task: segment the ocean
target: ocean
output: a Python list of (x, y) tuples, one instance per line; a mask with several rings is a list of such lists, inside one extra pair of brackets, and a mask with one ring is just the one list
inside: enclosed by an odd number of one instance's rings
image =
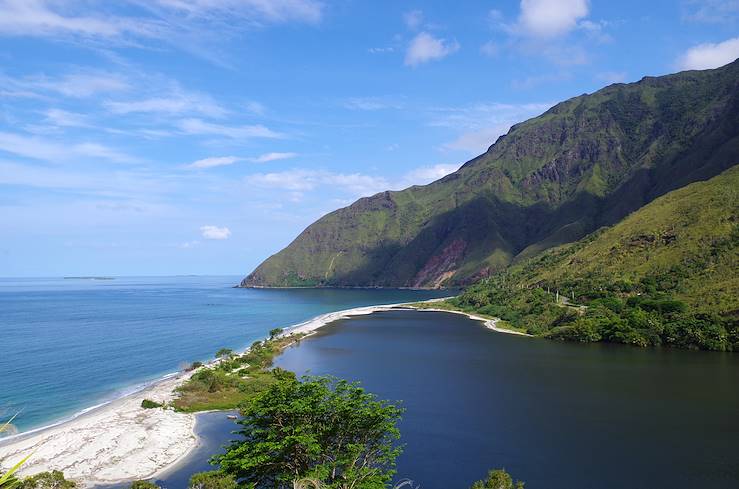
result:
[(232, 287), (242, 279), (238, 276), (181, 276), (175, 277), (25, 278), (0, 278), (0, 422), (18, 413), (13, 423), (21, 431), (28, 431), (68, 419), (93, 407), (120, 397), (181, 368), (192, 361), (211, 359), (219, 348), (244, 349), (254, 341), (266, 337), (271, 328), (294, 325), (325, 313), (362, 306), (420, 300), (449, 295), (448, 291), (353, 289), (244, 289)]

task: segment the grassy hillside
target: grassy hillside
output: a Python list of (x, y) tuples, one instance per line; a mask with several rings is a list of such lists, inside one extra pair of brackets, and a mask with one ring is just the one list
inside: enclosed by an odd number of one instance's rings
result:
[(647, 77), (637, 83), (611, 85), (591, 95), (583, 95), (559, 104), (540, 116), (513, 127), (484, 154), (468, 162), (456, 172), (429, 185), (378, 194), (324, 216), (301, 233), (288, 247), (266, 260), (241, 283), (245, 286), (397, 286), (430, 287), (470, 283), (504, 269), (511, 263), (557, 245), (572, 242), (601, 227), (611, 225), (661, 195), (692, 182), (709, 178), (739, 162), (739, 61), (715, 70), (685, 72), (658, 78)]
[(454, 307), (502, 318), (532, 334), (581, 341), (612, 341), (646, 346), (664, 344), (688, 348), (739, 351), (739, 165), (710, 180), (692, 184), (664, 195), (629, 216), (613, 227), (600, 230), (575, 243), (557, 247), (520, 263), (469, 288), (459, 297), (449, 301)]

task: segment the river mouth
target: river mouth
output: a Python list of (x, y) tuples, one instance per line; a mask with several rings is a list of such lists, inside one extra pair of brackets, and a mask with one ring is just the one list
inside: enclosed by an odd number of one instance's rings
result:
[(739, 355), (727, 353), (692, 352), (667, 349), (646, 349), (604, 344), (570, 344), (491, 332), (476, 321), (448, 313), (398, 310), (333, 322), (279, 357), (275, 365), (302, 374), (329, 374), (359, 382), (383, 399), (401, 401), (406, 410), (400, 425), (405, 450), (398, 462), (398, 478), (410, 478), (423, 489), (465, 488), (492, 468), (503, 467), (531, 487), (563, 488), (684, 487), (721, 488), (738, 487), (739, 467), (735, 442), (739, 437)]

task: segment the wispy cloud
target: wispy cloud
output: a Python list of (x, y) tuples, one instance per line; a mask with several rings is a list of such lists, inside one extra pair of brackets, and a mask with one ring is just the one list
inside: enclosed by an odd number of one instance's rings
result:
[(314, 0), (169, 0), (156, 0), (152, 3), (169, 13), (206, 22), (217, 22), (235, 18), (244, 21), (263, 23), (278, 23), (293, 22), (318, 23), (322, 19), (324, 7), (322, 3)]
[(215, 167), (231, 165), (239, 161), (243, 161), (243, 158), (232, 156), (226, 156), (222, 157), (210, 157), (202, 159), (197, 160), (187, 166), (187, 167), (197, 169), (203, 169)]
[(178, 125), (181, 131), (186, 134), (195, 135), (218, 136), (233, 139), (247, 139), (260, 138), (275, 139), (284, 138), (285, 135), (270, 129), (262, 125), (239, 125), (233, 126), (208, 122), (197, 118), (190, 118), (179, 121)]
[(689, 70), (697, 70), (717, 68), (727, 64), (739, 58), (739, 37), (735, 37), (719, 43), (706, 43), (691, 47), (681, 56), (677, 63), (680, 69)]
[(265, 188), (279, 189), (291, 192), (294, 197), (299, 197), (302, 193), (324, 187), (330, 187), (355, 197), (367, 196), (389, 188), (389, 183), (385, 178), (372, 176), (359, 173), (338, 173), (326, 171), (303, 169), (293, 169), (280, 172), (259, 173), (248, 176), (246, 180), (247, 184)]
[(204, 169), (222, 166), (227, 166), (242, 161), (247, 161), (255, 163), (264, 163), (288, 159), (298, 156), (298, 153), (288, 152), (269, 152), (256, 157), (240, 157), (234, 156), (210, 157), (194, 161), (193, 163), (186, 165), (188, 168), (199, 169)]
[(500, 136), (506, 133), (512, 125), (539, 114), (552, 106), (548, 103), (508, 104), (498, 103), (480, 103), (468, 106), (458, 107), (444, 107), (434, 109), (429, 125), (437, 127), (445, 127), (463, 131), (455, 139), (442, 145), (440, 149), (462, 151), (469, 154), (479, 154), (485, 151)]
[(441, 38), (437, 38), (426, 32), (421, 32), (412, 39), (409, 44), (406, 52), (405, 63), (408, 66), (415, 67), (426, 62), (443, 59), (459, 50), (460, 44), (455, 40), (449, 40)]
[(1, 76), (0, 80), (8, 92), (15, 92), (16, 96), (35, 97), (50, 93), (63, 95), (72, 98), (85, 98), (103, 93), (122, 92), (131, 88), (129, 81), (122, 75), (103, 71), (89, 70), (81, 70), (54, 77), (42, 75), (30, 76), (22, 78), (14, 78), (7, 76)]
[(50, 141), (46, 138), (31, 137), (14, 133), (0, 132), (0, 150), (19, 156), (53, 163), (81, 157), (103, 159), (115, 162), (131, 162), (137, 159), (124, 153), (101, 144), (92, 142), (71, 143), (57, 143)]
[(119, 2), (75, 2), (52, 0), (0, 0), (0, 36), (33, 37), (74, 40), (86, 45), (142, 48), (149, 49), (156, 43), (191, 53), (219, 64), (225, 64), (216, 51), (218, 44), (224, 37), (239, 35), (248, 30), (271, 24), (295, 23), (316, 24), (322, 20), (324, 4), (316, 0), (126, 0)]
[(250, 158), (249, 160), (257, 163), (264, 163), (294, 158), (298, 156), (298, 154), (293, 152), (270, 152), (259, 156), (254, 158)]
[(425, 166), (416, 168), (407, 173), (401, 180), (402, 184), (400, 188), (404, 188), (413, 185), (424, 185), (437, 180), (457, 170), (460, 165), (456, 164), (435, 164), (437, 165)]
[(180, 114), (193, 115), (197, 114), (212, 117), (221, 117), (227, 114), (227, 110), (217, 103), (208, 95), (184, 90), (177, 87), (169, 96), (147, 98), (142, 100), (120, 101), (108, 101), (104, 104), (107, 109), (116, 114), (147, 113)]
[(45, 111), (45, 122), (54, 126), (65, 127), (77, 127), (81, 128), (86, 127), (90, 127), (91, 124), (87, 115), (60, 109), (52, 108)]

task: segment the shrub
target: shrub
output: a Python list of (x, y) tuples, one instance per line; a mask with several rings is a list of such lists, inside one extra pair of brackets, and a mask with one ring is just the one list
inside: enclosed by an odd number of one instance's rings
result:
[(231, 356), (234, 353), (232, 349), (226, 348), (220, 348), (216, 353), (216, 357), (218, 358)]
[(517, 481), (514, 483), (512, 476), (502, 469), (497, 469), (493, 470), (490, 470), (486, 479), (475, 482), (470, 489), (523, 489), (525, 484), (521, 481)]
[(194, 474), (191, 478), (188, 487), (191, 489), (236, 489), (237, 485), (236, 480), (230, 475), (217, 471), (210, 471), (208, 472), (202, 472)]
[(55, 470), (50, 472), (43, 472), (24, 479), (20, 486), (21, 489), (74, 489), (78, 487), (77, 483), (73, 481), (65, 479), (64, 474), (60, 471)]
[(159, 408), (163, 407), (163, 404), (159, 403), (156, 402), (149, 399), (144, 399), (143, 401), (142, 399), (141, 407), (145, 409), (148, 409)]
[(160, 486), (157, 485), (149, 481), (141, 480), (137, 480), (132, 482), (130, 489), (160, 489)]
[(269, 331), (270, 338), (273, 338), (277, 336), (283, 332), (283, 329), (281, 328), (275, 328)]
[(190, 371), (194, 370), (203, 366), (203, 363), (199, 361), (196, 361), (192, 363), (186, 370)]

